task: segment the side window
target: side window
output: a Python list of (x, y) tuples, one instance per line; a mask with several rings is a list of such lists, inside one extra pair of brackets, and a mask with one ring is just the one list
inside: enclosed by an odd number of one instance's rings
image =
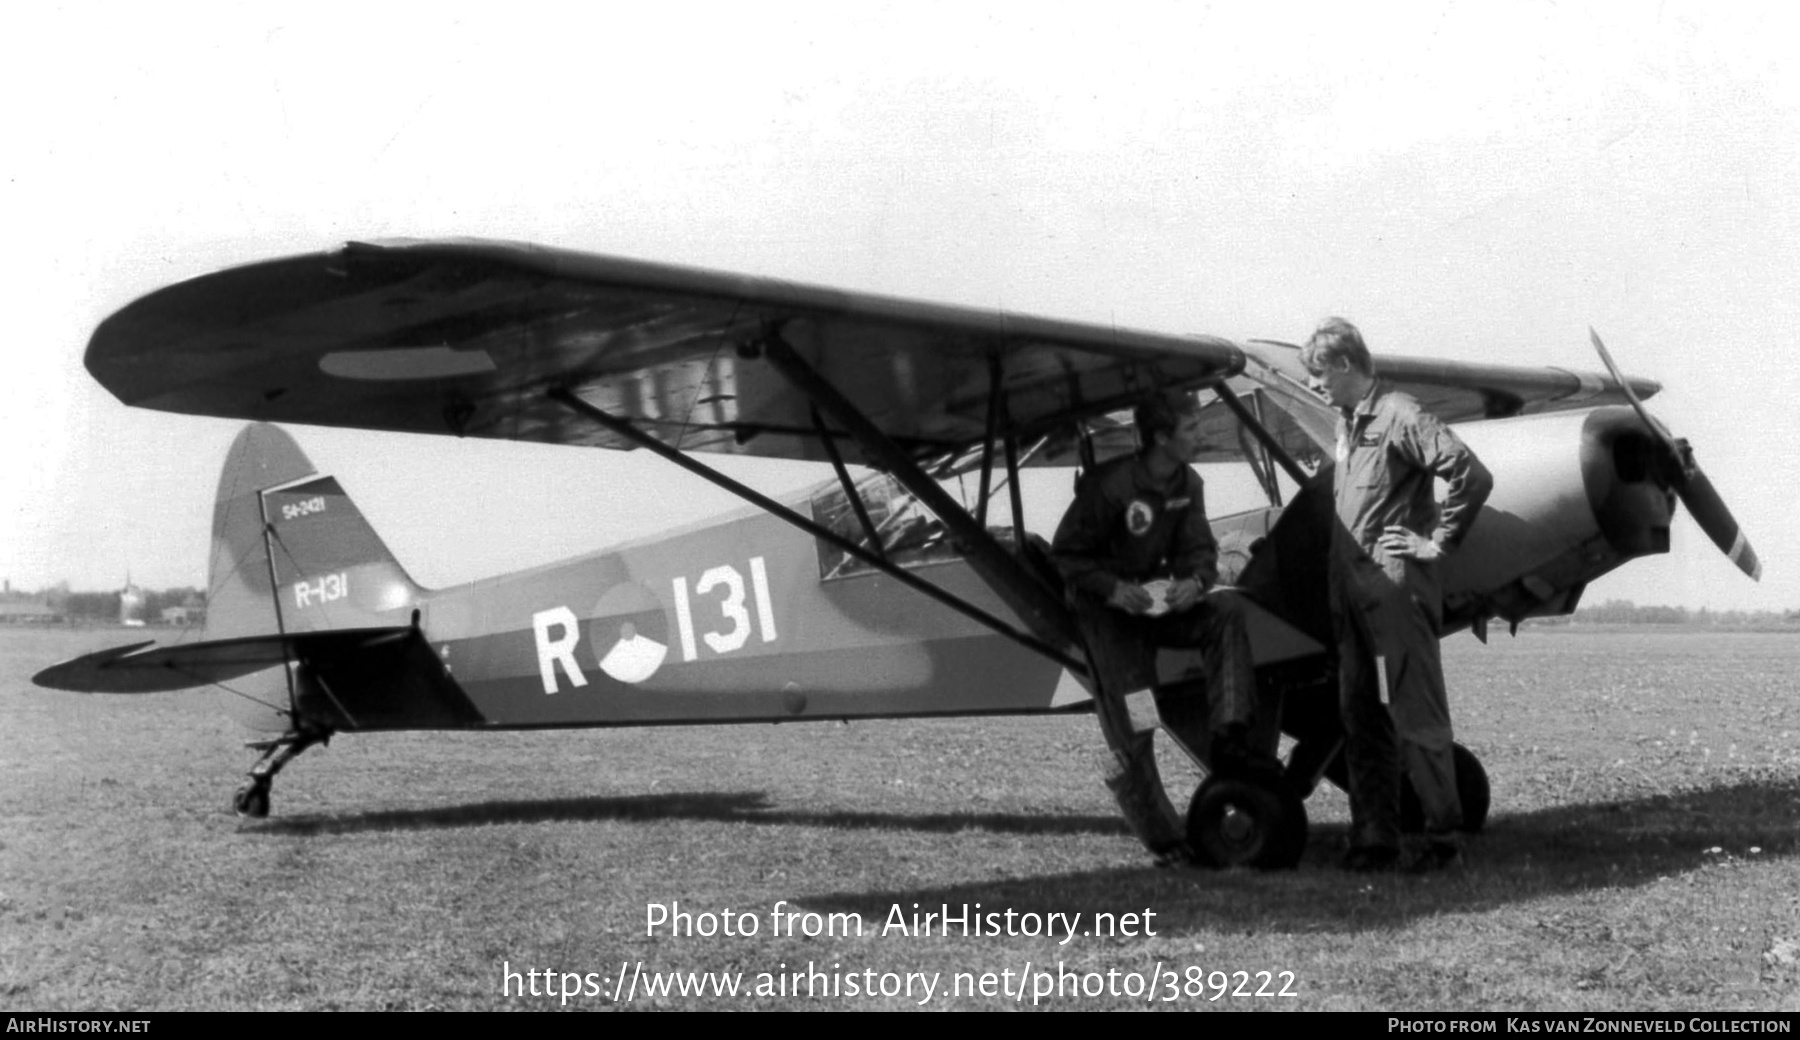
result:
[[(858, 482), (857, 489), (877, 534), (882, 554), (898, 566), (915, 567), (961, 558), (948, 537), (947, 528), (889, 475), (876, 473)], [(811, 500), (812, 519), (848, 540), (865, 547), (870, 544), (869, 536), (841, 484), (828, 484), (815, 493)], [(817, 541), (821, 578), (827, 580), (875, 572), (875, 568), (828, 541)]]

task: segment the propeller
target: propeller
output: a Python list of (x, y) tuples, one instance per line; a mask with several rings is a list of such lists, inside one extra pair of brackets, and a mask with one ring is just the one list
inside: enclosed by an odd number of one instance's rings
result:
[(1685, 439), (1673, 437), (1666, 427), (1652, 418), (1594, 330), (1590, 327), (1591, 340), (1608, 372), (1621, 389), (1647, 429), (1657, 438), (1663, 450), (1658, 471), (1705, 533), (1736, 566), (1754, 580), (1760, 581), (1761, 567), (1757, 555), (1746, 539), (1738, 523), (1695, 460), (1691, 446)]

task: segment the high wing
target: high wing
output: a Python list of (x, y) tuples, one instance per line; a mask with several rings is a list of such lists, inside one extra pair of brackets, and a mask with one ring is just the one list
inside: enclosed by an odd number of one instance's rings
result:
[[(1505, 366), (1438, 359), (1377, 354), (1374, 361), (1381, 381), (1414, 397), (1425, 408), (1446, 423), (1511, 417), (1625, 403), (1630, 399), (1611, 376), (1552, 367)], [(1291, 455), (1304, 456), (1319, 447), (1330, 449), (1336, 433), (1331, 408), (1307, 387), (1307, 377), (1297, 345), (1255, 339), (1239, 346), (1246, 356), (1246, 367), (1229, 385), (1252, 403), (1264, 425)], [(1242, 454), (1236, 449), (1238, 422), (1228, 409), (1216, 402), (1207, 406), (1206, 442), (1213, 450), (1205, 461), (1224, 461)], [(1629, 385), (1641, 399), (1660, 391), (1660, 384), (1647, 379), (1629, 378)]]
[[(1023, 439), (1128, 405), (1151, 388), (1193, 386), (1238, 372), (1245, 360), (1235, 345), (1216, 338), (1171, 336), (932, 304), (515, 244), (423, 242), (348, 246), (339, 251), (270, 261), (203, 276), (145, 296), (104, 321), (92, 339), (85, 362), (95, 378), (126, 403), (170, 411), (258, 420), (627, 448), (632, 444), (549, 397), (565, 392), (680, 449), (826, 460), (810, 401), (761, 358), (764, 344), (777, 335), (889, 437), (918, 457), (940, 456), (985, 439), (996, 411), (1005, 432)], [(844, 437), (844, 458), (861, 461), (856, 444)], [(989, 393), (995, 373), (1003, 393)]]
[[(1548, 367), (1502, 366), (1428, 358), (1376, 355), (1376, 367), (1383, 382), (1409, 394), (1446, 423), (1501, 418), (1628, 403), (1619, 383), (1606, 375)], [(1311, 389), (1296, 345), (1253, 339), (1237, 345), (1247, 358), (1243, 371), (1225, 382), (1283, 450), (1296, 459), (1315, 459), (1330, 452), (1335, 436), (1335, 412)], [(1206, 463), (1232, 462), (1254, 453), (1246, 429), (1232, 409), (1216, 396), (1202, 400), (1202, 434), (1204, 449), (1195, 461)], [(1095, 458), (1102, 460), (1135, 450), (1137, 444), (1129, 413), (1122, 411), (1085, 421)], [(1053, 441), (1030, 460), (1037, 465), (1073, 465), (1078, 455), (1071, 437)], [(1657, 393), (1661, 385), (1646, 378), (1626, 377), (1640, 399)]]
[[(764, 347), (777, 337), (896, 445), (940, 470), (973, 463), (973, 451), (995, 433), (1035, 447), (1032, 464), (1074, 462), (1076, 423), (1085, 421), (1100, 459), (1135, 445), (1127, 409), (1149, 389), (1193, 387), (1226, 379), (1280, 445), (1300, 458), (1331, 442), (1330, 414), (1306, 386), (1296, 347), (1277, 343), (1162, 334), (913, 301), (520, 244), (451, 241), (365, 244), (229, 269), (165, 288), (124, 307), (97, 328), (86, 355), (89, 372), (125, 403), (169, 411), (266, 421), (628, 448), (636, 443), (566, 405), (565, 393), (678, 449), (824, 461), (832, 456), (821, 431), (845, 461), (868, 462), (857, 439), (816, 419), (816, 401), (764, 359)], [(1451, 422), (1627, 401), (1609, 377), (1567, 371), (1377, 356), (1381, 375)], [(1227, 461), (1252, 452), (1242, 426), (1222, 401), (1207, 404), (1206, 461)], [(1657, 392), (1657, 383), (1631, 380), (1640, 398)]]
[[(1379, 354), (1374, 358), (1380, 380), (1410, 395), (1445, 423), (1501, 418), (1623, 403), (1627, 400), (1614, 380), (1604, 375), (1547, 367), (1508, 366)], [(1280, 381), (1317, 400), (1305, 387), (1307, 374), (1299, 359), (1300, 348), (1295, 345), (1257, 340), (1242, 346), (1251, 363), (1245, 374), (1265, 386)], [(1629, 383), (1641, 399), (1660, 391), (1660, 383), (1633, 377)]]
[[(1496, 365), (1375, 353), (1375, 371), (1392, 389), (1403, 390), (1445, 423), (1464, 423), (1473, 419), (1498, 419), (1625, 403), (1629, 400), (1614, 378), (1593, 372), (1520, 365)], [(1336, 436), (1336, 418), (1328, 404), (1307, 388), (1307, 369), (1300, 362), (1300, 347), (1264, 339), (1239, 344), (1247, 361), (1243, 371), (1227, 383), (1247, 404), (1286, 452), (1302, 459), (1329, 451)], [(1216, 400), (1204, 407), (1204, 436), (1209, 447), (1201, 462), (1227, 462), (1249, 452), (1236, 415)], [(1643, 399), (1662, 388), (1656, 381), (1631, 378), (1631, 388)]]

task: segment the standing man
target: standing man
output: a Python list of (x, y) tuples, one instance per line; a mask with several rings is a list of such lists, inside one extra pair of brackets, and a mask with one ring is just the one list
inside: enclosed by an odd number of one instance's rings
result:
[(1188, 392), (1157, 392), (1135, 408), (1134, 419), (1143, 449), (1138, 455), (1112, 460), (1085, 473), (1055, 535), (1051, 554), (1071, 593), (1080, 627), (1097, 664), (1124, 680), (1117, 695), (1156, 686), (1155, 654), (1158, 646), (1202, 647), (1208, 698), (1205, 706), (1158, 702), (1166, 722), (1218, 775), (1253, 774), (1278, 782), (1281, 768), (1273, 753), (1279, 738), (1278, 708), (1260, 710), (1243, 605), (1234, 592), (1216, 589), (1218, 546), (1205, 513), (1203, 481), (1191, 464), (1202, 446), (1199, 404)]
[[(1353, 814), (1352, 845), (1343, 863), (1349, 870), (1391, 870), (1399, 859), (1399, 770), (1403, 764), (1423, 807), (1428, 843), (1412, 867), (1419, 871), (1441, 869), (1461, 861), (1457, 833), (1462, 821), (1452, 750), (1452, 731), (1440, 657), (1441, 590), (1435, 562), (1458, 547), (1492, 489), (1492, 475), (1454, 433), (1410, 396), (1378, 385), (1372, 359), (1357, 328), (1339, 317), (1322, 323), (1300, 354), (1314, 386), (1339, 412), (1334, 483), (1336, 512), (1331, 571), (1332, 609), (1339, 659), (1340, 697)], [(1440, 511), (1434, 495), (1434, 478), (1444, 479), (1448, 490)], [(1377, 668), (1384, 666), (1390, 711), (1384, 708)]]

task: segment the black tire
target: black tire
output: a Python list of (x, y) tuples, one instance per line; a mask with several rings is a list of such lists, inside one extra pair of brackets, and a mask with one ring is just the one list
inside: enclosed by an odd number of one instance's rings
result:
[(1303, 803), (1290, 792), (1241, 779), (1211, 778), (1202, 784), (1193, 797), (1187, 815), (1187, 844), (1201, 864), (1216, 868), (1248, 866), (1263, 869), (1289, 869), (1296, 866), (1304, 852), (1307, 836), (1307, 819)]
[(268, 816), (270, 809), (270, 791), (267, 786), (256, 784), (247, 784), (238, 789), (234, 797), (234, 809), (239, 816), (261, 819)]
[[(1464, 746), (1457, 742), (1452, 748), (1458, 795), (1461, 803), (1462, 819), (1461, 831), (1472, 834), (1480, 832), (1484, 828), (1490, 809), (1491, 792), (1488, 778), (1478, 758)], [(1400, 822), (1403, 832), (1418, 833), (1424, 831), (1424, 815), (1422, 806), (1410, 780), (1403, 772), (1401, 783), (1401, 809)]]

